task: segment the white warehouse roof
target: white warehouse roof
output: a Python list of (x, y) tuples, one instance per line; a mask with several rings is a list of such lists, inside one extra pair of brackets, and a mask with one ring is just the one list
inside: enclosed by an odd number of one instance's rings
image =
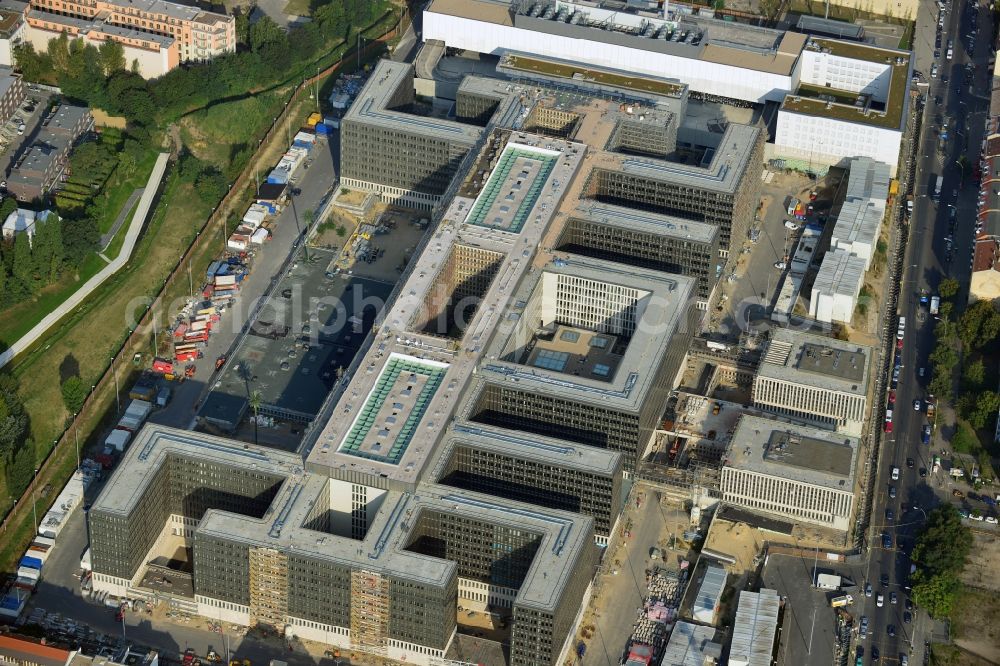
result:
[(693, 606), (693, 617), (696, 621), (714, 625), (717, 619), (717, 614), (727, 578), (727, 573), (724, 568), (717, 565), (710, 565), (705, 569), (705, 574)]
[(770, 666), (777, 629), (780, 606), (780, 599), (775, 590), (763, 589), (759, 592), (741, 591), (732, 637), (729, 659), (729, 666)]

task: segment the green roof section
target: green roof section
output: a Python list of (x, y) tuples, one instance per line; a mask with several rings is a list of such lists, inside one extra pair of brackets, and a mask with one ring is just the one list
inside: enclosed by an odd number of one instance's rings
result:
[(636, 74), (620, 74), (607, 70), (551, 60), (512, 55), (506, 55), (501, 64), (509, 69), (542, 74), (556, 78), (575, 79), (623, 89), (669, 96), (678, 96), (684, 93), (686, 87), (684, 84), (644, 77)]
[[(419, 423), (426, 411), (429, 403), (443, 380), (447, 367), (439, 367), (408, 358), (391, 358), (383, 370), (355, 422), (346, 436), (339, 450), (354, 456), (395, 465), (399, 463), (409, 444)], [(401, 405), (399, 410), (404, 419), (398, 427), (394, 427), (395, 432), (387, 434), (385, 438), (388, 449), (384, 449), (381, 441), (364, 446), (376, 424), (376, 419), (388, 400), (397, 390), (397, 383), (404, 373), (414, 376), (419, 375), (425, 377), (426, 381), (408, 410)]]
[[(531, 149), (514, 146), (508, 144), (479, 195), (467, 219), (468, 224), (484, 227), (495, 228), (514, 233), (519, 233), (523, 227), (540, 194), (555, 163), (556, 154), (550, 155)], [(526, 193), (520, 196), (515, 210), (503, 213), (500, 223), (493, 219), (487, 219), (497, 200), (507, 190), (511, 172), (519, 158), (535, 161), (541, 164), (537, 174), (532, 174)]]
[[(813, 38), (807, 48), (813, 46), (840, 57), (887, 64), (893, 69), (884, 111), (871, 110), (866, 115), (865, 108), (853, 105), (860, 93), (803, 84), (792, 94), (786, 95), (782, 105), (783, 110), (891, 129), (902, 129), (903, 111), (908, 90), (911, 54), (905, 51), (878, 48), (855, 43)], [(833, 97), (836, 101), (821, 100), (818, 95)], [(898, 65), (896, 59), (902, 59)]]

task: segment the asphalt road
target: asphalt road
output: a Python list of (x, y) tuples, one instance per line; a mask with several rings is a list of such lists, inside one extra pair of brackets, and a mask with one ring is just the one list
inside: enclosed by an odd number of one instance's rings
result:
[[(903, 265), (898, 311), (907, 321), (894, 414), (893, 433), (883, 442), (869, 533), (872, 537), (866, 580), (875, 589), (872, 598), (861, 597), (859, 613), (869, 616), (871, 625), (865, 647), (866, 662), (870, 661), (872, 646), (877, 646), (885, 662), (898, 661), (901, 654), (908, 654), (911, 665), (923, 663), (924, 641), (930, 622), (924, 613), (915, 613), (913, 622), (907, 625), (902, 619), (914, 536), (929, 509), (941, 500), (929, 484), (934, 474), (921, 479), (918, 469), (931, 469), (932, 452), (940, 448), (940, 432), (930, 446), (921, 445), (921, 430), (927, 422), (924, 402), (929, 373), (920, 378), (920, 369), (926, 367), (933, 344), (934, 319), (918, 301), (922, 290), (934, 294), (943, 277), (956, 277), (966, 288), (969, 276), (977, 190), (971, 176), (971, 162), (963, 169), (958, 157), (968, 154), (975, 161), (982, 138), (984, 115), (988, 99), (974, 93), (989, 89), (987, 65), (991, 25), (986, 9), (968, 0), (953, 0), (947, 13), (938, 58), (934, 59), (937, 9), (935, 2), (922, 2), (914, 44), (918, 70), (929, 76), (932, 61), (938, 63), (939, 77), (930, 79), (914, 178), (915, 203)], [(941, 142), (937, 114), (948, 121), (949, 139)], [(973, 14), (978, 16), (979, 35), (973, 43), (968, 40)], [(931, 197), (938, 175), (945, 177), (939, 202)], [(895, 337), (896, 320), (888, 316), (885, 335)], [(893, 548), (882, 549), (882, 532), (891, 534)], [(954, 39), (954, 58), (945, 58), (949, 39)], [(875, 602), (878, 592), (885, 594), (884, 607), (878, 608)], [(972, 80), (964, 68), (971, 61), (976, 67)], [(892, 466), (900, 468), (899, 481), (891, 481)], [(954, 230), (950, 222), (950, 207), (956, 207)], [(881, 575), (888, 575), (889, 586), (880, 585)], [(894, 591), (899, 601), (894, 605), (888, 600)], [(888, 626), (894, 625), (896, 636), (888, 636)], [(895, 486), (895, 498), (889, 498), (889, 486)], [(912, 405), (917, 399), (922, 400), (919, 412)], [(907, 467), (907, 459), (913, 459), (913, 468)], [(904, 502), (908, 507), (906, 514), (901, 511)], [(894, 512), (890, 522), (886, 510)]]

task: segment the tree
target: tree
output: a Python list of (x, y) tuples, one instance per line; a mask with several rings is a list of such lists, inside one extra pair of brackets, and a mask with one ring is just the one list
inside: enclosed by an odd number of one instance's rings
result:
[(920, 607), (926, 609), (931, 616), (938, 619), (945, 618), (950, 615), (956, 595), (959, 589), (958, 579), (953, 575), (941, 575), (913, 585), (912, 590), (913, 601)]
[(759, 5), (759, 10), (761, 14), (769, 20), (774, 20), (781, 5), (781, 0), (760, 0)]
[(978, 437), (966, 421), (959, 420), (956, 425), (956, 429), (951, 441), (951, 445), (952, 449), (961, 453), (971, 454), (980, 448)]
[(958, 336), (967, 350), (980, 349), (987, 345), (1000, 335), (1000, 314), (989, 301), (982, 300), (974, 303), (960, 316), (958, 323)]
[(982, 360), (979, 359), (966, 363), (963, 373), (963, 378), (964, 388), (969, 389), (981, 387), (985, 381), (985, 368)]
[(998, 410), (1000, 407), (1000, 395), (993, 391), (981, 391), (976, 396), (973, 404), (967, 415), (967, 418), (972, 427), (976, 429), (981, 429), (992, 423), (997, 416)]
[(239, 7), (234, 8), (235, 26), (236, 37), (239, 44), (249, 45), (250, 27), (249, 16), (249, 12)]
[(218, 201), (225, 195), (228, 186), (222, 173), (217, 169), (213, 167), (206, 167), (195, 178), (194, 186), (196, 191), (205, 203), (214, 203)]
[(25, 491), (31, 482), (37, 465), (36, 450), (33, 440), (28, 438), (20, 442), (17, 448), (12, 454), (6, 467), (7, 477), (7, 488), (9, 493), (14, 496), (19, 496)]
[(27, 231), (15, 234), (14, 249), (13, 276), (21, 285), (29, 295), (33, 293), (34, 289), (34, 268)]
[(64, 403), (69, 412), (74, 414), (79, 413), (87, 397), (87, 389), (82, 379), (78, 376), (73, 376), (66, 379), (61, 385), (61, 390)]
[(916, 541), (911, 558), (918, 564), (917, 576), (919, 580), (926, 580), (944, 573), (957, 573), (963, 569), (972, 544), (972, 533), (961, 523), (961, 517), (952, 505), (944, 504), (927, 513), (927, 519)]
[(938, 288), (938, 294), (942, 300), (949, 300), (955, 296), (959, 288), (959, 282), (953, 278), (947, 278), (942, 280)]
[(28, 430), (28, 417), (21, 401), (16, 380), (10, 374), (0, 374), (0, 458), (9, 459), (23, 440)]
[(259, 390), (255, 390), (250, 394), (249, 403), (254, 415), (254, 442), (256, 446), (258, 443), (258, 428), (259, 424), (258, 422), (259, 410), (262, 404), (262, 396)]
[(53, 69), (51, 59), (47, 53), (38, 53), (30, 42), (22, 41), (12, 46), (12, 54), (17, 68), (21, 71), (22, 75), (26, 80), (35, 82), (48, 81), (52, 80)]
[(119, 42), (111, 40), (106, 40), (98, 49), (100, 66), (105, 76), (109, 77), (116, 71), (126, 69), (126, 61), (123, 47)]
[(287, 36), (284, 30), (272, 19), (266, 14), (250, 26), (250, 41), (251, 49), (255, 52), (260, 51), (265, 45), (274, 44), (281, 45), (287, 48)]

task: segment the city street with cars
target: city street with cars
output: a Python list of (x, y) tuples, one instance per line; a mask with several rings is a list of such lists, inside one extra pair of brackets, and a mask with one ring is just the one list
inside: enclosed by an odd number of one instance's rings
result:
[(935, 294), (943, 278), (954, 277), (964, 286), (968, 283), (975, 223), (977, 186), (972, 178), (971, 164), (978, 159), (988, 98), (978, 93), (988, 88), (991, 39), (977, 39), (978, 31), (989, 33), (992, 27), (987, 8), (973, 1), (954, 0), (944, 3), (924, 2), (918, 17), (913, 46), (918, 70), (931, 73), (925, 93), (913, 181), (914, 206), (908, 221), (906, 250), (900, 262), (901, 274), (898, 313), (886, 312), (885, 335), (893, 340), (895, 351), (888, 371), (893, 375), (887, 388), (886, 407), (893, 409), (892, 425), (883, 436), (868, 532), (868, 564), (857, 614), (868, 624), (867, 638), (857, 640), (856, 654), (872, 664), (880, 658), (901, 663), (925, 664), (930, 655), (925, 644), (932, 620), (911, 604), (910, 593), (911, 553), (916, 535), (929, 510), (940, 502), (952, 500), (946, 484), (936, 478), (946, 472), (934, 469), (934, 456), (944, 448), (941, 431), (927, 409), (935, 400), (928, 393), (928, 358), (934, 345), (933, 330), (936, 319), (930, 311), (928, 294)]

